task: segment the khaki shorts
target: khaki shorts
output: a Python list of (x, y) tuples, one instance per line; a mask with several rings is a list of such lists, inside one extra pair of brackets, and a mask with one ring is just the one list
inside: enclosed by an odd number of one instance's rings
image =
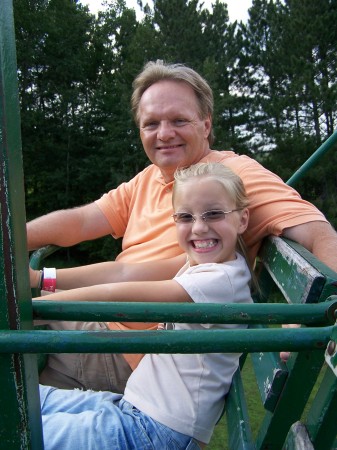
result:
[[(121, 354), (70, 354), (52, 354), (48, 355), (47, 363), (40, 375), (40, 383), (46, 385), (67, 389), (79, 388), (86, 390), (91, 389), (97, 391), (110, 391), (118, 393), (123, 393), (127, 381), (132, 372), (132, 370), (129, 365)], [(109, 330), (107, 324), (103, 322), (81, 322), (59, 321), (49, 321), (48, 328), (55, 330), (105, 331)]]

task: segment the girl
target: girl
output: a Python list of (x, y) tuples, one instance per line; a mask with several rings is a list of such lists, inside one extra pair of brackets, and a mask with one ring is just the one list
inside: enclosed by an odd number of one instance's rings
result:
[[(40, 387), (42, 415), (45, 449), (135, 449), (199, 449), (209, 442), (215, 425), (221, 414), (233, 374), (238, 366), (239, 354), (213, 354), (146, 354), (129, 379), (123, 396), (109, 392), (68, 391), (45, 386)], [(249, 286), (251, 275), (243, 254), (244, 250), (240, 236), (247, 228), (249, 217), (245, 192), (240, 178), (220, 163), (198, 164), (176, 172), (173, 196), (174, 219), (179, 243), (187, 255), (187, 262), (173, 280), (128, 282), (104, 284), (48, 295), (45, 299), (103, 301), (161, 301), (165, 292), (165, 301), (178, 302), (201, 302), (206, 303), (252, 302)], [(232, 328), (236, 325), (208, 324), (189, 324), (173, 323), (165, 326), (177, 330), (221, 328)]]

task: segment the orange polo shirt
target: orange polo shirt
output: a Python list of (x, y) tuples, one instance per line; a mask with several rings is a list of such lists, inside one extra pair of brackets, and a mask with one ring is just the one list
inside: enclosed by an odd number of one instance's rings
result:
[[(140, 262), (170, 258), (182, 253), (177, 242), (174, 222), (171, 216), (173, 212), (172, 205), (172, 188), (173, 182), (165, 183), (158, 167), (150, 165), (128, 182), (105, 194), (96, 202), (111, 225), (113, 231), (112, 236), (118, 238), (123, 237), (122, 251), (115, 260), (126, 262)], [(326, 221), (324, 215), (310, 203), (302, 199), (296, 191), (283, 183), (279, 177), (266, 169), (254, 160), (244, 155), (238, 155), (231, 151), (209, 151), (211, 152), (199, 162), (220, 162), (232, 169), (243, 180), (249, 200), (250, 219), (248, 229), (243, 236), (247, 247), (250, 260), (254, 261), (263, 238), (271, 234), (278, 236), (286, 228), (312, 221)], [(111, 322), (108, 326), (112, 329), (135, 329), (135, 323), (119, 323)], [(142, 355), (124, 355), (131, 367), (135, 368)], [(149, 329), (148, 324), (136, 324), (138, 329)]]

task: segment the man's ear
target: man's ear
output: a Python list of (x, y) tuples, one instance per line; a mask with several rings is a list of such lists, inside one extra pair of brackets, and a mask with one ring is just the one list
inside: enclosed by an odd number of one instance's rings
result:
[(206, 139), (210, 135), (212, 126), (212, 120), (210, 116), (208, 116), (204, 121), (205, 130), (204, 131)]
[(246, 230), (248, 226), (249, 220), (249, 212), (248, 208), (244, 208), (241, 213), (240, 219), (240, 223), (238, 231), (239, 234), (243, 234)]

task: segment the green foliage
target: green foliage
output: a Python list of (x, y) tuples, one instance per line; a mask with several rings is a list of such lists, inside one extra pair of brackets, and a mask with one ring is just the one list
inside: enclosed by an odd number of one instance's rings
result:
[[(147, 61), (157, 59), (188, 64), (203, 74), (213, 88), (215, 102), (214, 115), (215, 149), (230, 149), (253, 156), (286, 180), (336, 128), (337, 82), (337, 28), (337, 0), (285, 0), (253, 0), (248, 23), (230, 23), (226, 3), (215, 0), (212, 10), (205, 10), (199, 0), (154, 0), (152, 8), (147, 5), (143, 8), (144, 18), (138, 21), (134, 9), (126, 7), (125, 0), (108, 0), (106, 9), (95, 18), (79, 0), (14, 0), (19, 88), (20, 93), (27, 218), (31, 219), (53, 210), (72, 207), (91, 202), (136, 174), (149, 163), (143, 151), (138, 132), (130, 113), (130, 100), (133, 80)], [(336, 152), (332, 151), (299, 184), (298, 189), (303, 196), (318, 205), (336, 227), (336, 185), (335, 166)], [(82, 244), (75, 254), (81, 261), (105, 259), (117, 253), (120, 244), (109, 238), (103, 245), (101, 241)]]

